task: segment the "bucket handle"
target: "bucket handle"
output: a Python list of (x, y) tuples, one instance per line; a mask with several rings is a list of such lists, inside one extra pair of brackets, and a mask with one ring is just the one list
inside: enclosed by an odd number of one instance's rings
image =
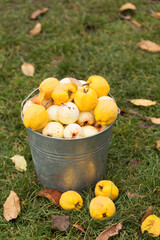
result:
[(40, 89), (38, 88), (35, 89), (22, 101), (21, 106), (21, 118), (23, 122), (23, 109), (24, 105), (26, 102), (32, 95), (33, 94)]

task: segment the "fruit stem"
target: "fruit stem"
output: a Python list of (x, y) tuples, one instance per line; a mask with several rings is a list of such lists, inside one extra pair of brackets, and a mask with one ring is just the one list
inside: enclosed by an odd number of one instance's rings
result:
[(69, 99), (70, 97), (71, 99), (72, 91), (68, 90)]
[(89, 91), (89, 87), (88, 89), (83, 89), (84, 93), (87, 93)]

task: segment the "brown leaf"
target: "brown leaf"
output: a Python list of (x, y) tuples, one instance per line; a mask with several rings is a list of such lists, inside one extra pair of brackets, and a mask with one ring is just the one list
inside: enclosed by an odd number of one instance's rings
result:
[(122, 5), (119, 10), (121, 12), (123, 12), (127, 10), (136, 10), (136, 6), (134, 4), (130, 3), (125, 3), (127, 4)]
[(41, 24), (42, 23), (37, 23), (34, 27), (34, 28), (29, 31), (32, 36), (38, 35), (41, 31), (41, 27), (42, 29)]
[(141, 221), (141, 225), (142, 223), (148, 216), (152, 214), (152, 206), (149, 206), (146, 212)]
[(31, 77), (35, 74), (34, 73), (35, 70), (33, 65), (29, 63), (25, 62), (23, 62), (22, 66), (21, 64), (21, 69), (24, 75), (28, 76), (32, 76)]
[(134, 160), (133, 160), (129, 163), (132, 167), (136, 167), (140, 162), (140, 160), (136, 159)]
[(122, 229), (122, 224), (120, 223), (116, 223), (118, 224), (115, 224), (109, 227), (100, 234), (96, 239), (97, 240), (108, 240), (109, 238), (118, 234), (118, 231)]
[(120, 109), (120, 113), (121, 115), (128, 114), (128, 113), (129, 112), (124, 109)]
[(133, 197), (140, 198), (144, 198), (146, 196), (142, 195), (138, 195), (134, 193), (128, 191), (127, 194), (130, 198), (135, 198)]
[(128, 21), (126, 22), (136, 28), (141, 29), (141, 24), (139, 23), (135, 20), (130, 20), (132, 21)]
[(160, 149), (160, 140), (158, 140), (156, 141), (157, 147), (156, 145), (157, 149)]
[(58, 56), (57, 58), (53, 59), (53, 60), (52, 63), (53, 61), (53, 66), (56, 67), (64, 58), (64, 56)]
[(131, 18), (131, 16), (129, 15), (124, 15), (120, 13), (119, 14), (120, 18), (124, 20), (130, 20)]
[(17, 218), (20, 211), (20, 203), (19, 198), (15, 192), (14, 191), (10, 191), (10, 194), (6, 200), (6, 201), (3, 206), (4, 208), (4, 213), (3, 211), (4, 218), (8, 221), (13, 220), (11, 219), (15, 219)]
[(160, 52), (160, 45), (157, 44), (151, 41), (147, 40), (142, 40), (142, 41), (138, 43), (138, 46), (143, 50), (151, 52)]
[(155, 12), (151, 10), (151, 15), (156, 18), (159, 19), (160, 19), (160, 12)]
[(47, 189), (42, 191), (37, 195), (39, 196), (48, 198), (51, 202), (55, 203), (58, 207), (59, 203), (59, 201), (62, 194), (62, 193), (57, 190), (51, 189)]
[(75, 224), (72, 225), (72, 226), (80, 230), (81, 232), (86, 233), (84, 229), (79, 225)]
[(41, 9), (38, 9), (33, 12), (31, 16), (31, 19), (35, 20), (39, 15), (46, 13), (49, 9), (50, 8), (45, 8)]
[(155, 101), (152, 101), (147, 99), (131, 99), (133, 100), (128, 100), (128, 101), (137, 106), (147, 106), (145, 107), (154, 105), (158, 102)]
[(83, 84), (78, 80), (74, 78), (70, 77), (69, 76), (70, 81), (76, 85), (76, 86), (83, 87)]
[(70, 224), (69, 216), (58, 216), (52, 215), (52, 229), (56, 230), (65, 231), (67, 230)]
[(138, 128), (147, 129), (154, 126), (152, 125), (154, 124), (151, 124), (147, 122), (143, 122), (137, 126)]
[(160, 118), (150, 118), (152, 123), (159, 125), (160, 123)]

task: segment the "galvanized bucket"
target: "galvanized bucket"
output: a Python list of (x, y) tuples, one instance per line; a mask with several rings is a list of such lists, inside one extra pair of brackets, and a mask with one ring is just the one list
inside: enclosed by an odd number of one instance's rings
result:
[[(45, 188), (50, 189), (56, 189), (63, 192), (69, 190), (83, 190), (90, 186), (94, 185), (100, 180), (104, 178), (106, 166), (106, 160), (109, 146), (112, 134), (113, 123), (104, 130), (95, 135), (92, 136), (74, 139), (54, 138), (53, 137), (45, 136), (37, 132), (30, 129), (31, 128), (26, 128), (30, 148), (33, 160), (36, 173), (40, 182)], [(22, 110), (25, 103), (38, 89), (36, 89), (21, 103), (21, 117), (23, 121), (23, 117)]]

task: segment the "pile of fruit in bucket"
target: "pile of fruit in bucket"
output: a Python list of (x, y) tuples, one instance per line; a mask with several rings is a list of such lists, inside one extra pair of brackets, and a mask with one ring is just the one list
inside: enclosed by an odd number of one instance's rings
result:
[(44, 135), (56, 138), (76, 138), (87, 137), (98, 133), (106, 128), (116, 120), (118, 113), (118, 108), (113, 98), (109, 96), (107, 96), (110, 91), (110, 87), (107, 81), (102, 76), (92, 75), (87, 81), (79, 80), (72, 78), (65, 78), (59, 81), (53, 77), (43, 80), (39, 86), (39, 94), (26, 102), (23, 108), (23, 120), (25, 127), (41, 133)]

